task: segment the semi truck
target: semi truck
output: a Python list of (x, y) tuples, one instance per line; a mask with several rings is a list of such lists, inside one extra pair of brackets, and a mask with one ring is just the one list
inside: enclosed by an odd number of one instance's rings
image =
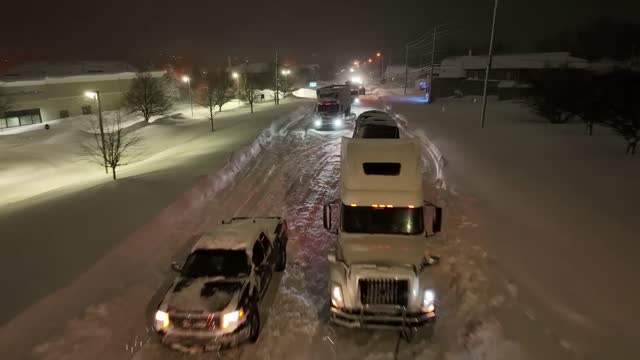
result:
[(337, 236), (335, 251), (328, 256), (329, 274), (328, 294), (330, 299), (330, 321), (346, 327), (417, 331), (420, 327), (432, 329), (437, 317), (437, 297), (432, 267), (439, 262), (439, 258), (429, 254), (429, 238), (440, 231), (442, 219), (442, 208), (424, 200), (422, 180), (422, 166), (419, 144), (413, 139), (377, 139), (359, 138), (353, 139), (344, 137), (342, 141), (341, 155), (340, 198), (325, 204), (323, 211), (324, 228)]
[(350, 113), (352, 100), (349, 87), (346, 85), (331, 85), (316, 89), (317, 99), (316, 113), (313, 125), (315, 129), (338, 129), (343, 128), (345, 119)]

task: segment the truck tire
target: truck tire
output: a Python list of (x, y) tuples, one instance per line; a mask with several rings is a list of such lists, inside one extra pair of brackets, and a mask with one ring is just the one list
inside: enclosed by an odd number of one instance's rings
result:
[(251, 306), (251, 312), (250, 325), (249, 342), (253, 343), (257, 342), (260, 332), (260, 316), (257, 304), (253, 303)]
[(275, 268), (276, 271), (280, 272), (284, 271), (286, 267), (287, 259), (286, 247), (283, 246), (282, 250), (280, 252)]

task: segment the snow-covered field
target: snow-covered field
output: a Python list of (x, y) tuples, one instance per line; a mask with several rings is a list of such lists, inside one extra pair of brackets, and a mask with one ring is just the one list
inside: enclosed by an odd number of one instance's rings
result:
[(640, 157), (624, 157), (625, 141), (605, 128), (596, 128), (594, 136), (586, 136), (583, 123), (553, 125), (534, 115), (517, 103), (492, 101), (488, 105), (486, 129), (479, 129), (481, 100), (470, 97), (461, 99), (442, 99), (430, 105), (407, 102), (397, 99), (389, 105), (410, 132), (428, 137), (443, 156), (443, 174), (448, 187), (464, 210), (465, 222), (476, 228), (466, 236), (459, 239), (467, 248), (477, 246), (483, 249), (491, 276), (491, 289), (496, 305), (496, 316), (509, 337), (524, 346), (536, 358), (627, 359), (640, 357), (637, 347), (640, 291), (637, 284), (640, 223), (635, 209), (640, 199)]
[[(445, 222), (442, 235), (431, 239), (432, 252), (443, 258), (435, 273), (439, 291), (440, 317), (433, 338), (421, 336), (406, 344), (395, 332), (347, 330), (328, 324), (327, 271), (326, 256), (335, 241), (322, 227), (322, 204), (337, 197), (340, 139), (351, 134), (350, 130), (327, 132), (308, 131), (312, 106), (291, 104), (257, 139), (222, 163), (213, 161), (210, 169), (184, 192), (130, 233), (121, 234), (117, 244), (92, 257), (93, 265), (63, 288), (41, 300), (0, 329), (0, 350), (10, 358), (75, 359), (195, 359), (219, 357), (245, 359), (368, 359), (620, 359), (635, 358), (633, 322), (637, 317), (638, 290), (634, 285), (637, 224), (632, 209), (637, 200), (638, 160), (622, 157), (623, 144), (600, 128), (592, 139), (581, 134), (582, 127), (548, 125), (515, 104), (490, 102), (488, 127), (480, 132), (476, 125), (479, 104), (470, 99), (442, 100), (430, 105), (385, 98), (407, 136), (417, 137), (422, 142), (425, 167), (424, 181), (427, 198), (445, 207)], [(264, 312), (267, 316), (259, 342), (219, 354), (187, 355), (164, 348), (149, 334), (148, 319), (173, 275), (168, 267), (172, 260), (183, 260), (197, 233), (228, 216), (283, 215), (290, 221), (289, 264)], [(157, 193), (170, 187), (162, 184), (181, 166), (177, 159), (155, 175), (131, 187), (120, 208), (137, 201), (137, 192)], [(376, 96), (366, 96), (354, 111), (386, 107)], [(83, 253), (68, 247), (57, 253), (67, 261), (82, 261)], [(85, 225), (78, 245), (104, 230)], [(105, 227), (122, 227), (124, 223), (105, 221)], [(202, 157), (189, 166), (203, 166)], [(57, 261), (50, 271), (65, 267)], [(13, 276), (20, 265), (11, 265)], [(606, 174), (591, 169), (609, 169)]]
[[(21, 166), (32, 169), (26, 169), (21, 180), (25, 187), (46, 187), (42, 194), (29, 194), (24, 200), (8, 204), (3, 201), (0, 211), (0, 259), (2, 266), (3, 301), (0, 312), (2, 321), (0, 348), (15, 349), (24, 353), (25, 342), (15, 342), (16, 337), (28, 341), (40, 341), (91, 304), (110, 294), (119, 287), (116, 281), (128, 279), (126, 275), (113, 277), (112, 285), (102, 282), (89, 291), (77, 286), (96, 263), (113, 251), (138, 229), (184, 193), (227, 164), (242, 164), (244, 153), (238, 153), (239, 149), (249, 144), (266, 128), (297, 114), (309, 112), (312, 105), (304, 102), (285, 100), (278, 108), (267, 104), (256, 106), (256, 113), (251, 116), (246, 108), (217, 114), (215, 120), (216, 132), (211, 134), (209, 120), (201, 118), (192, 119), (176, 116), (159, 120), (138, 129), (147, 139), (145, 157), (120, 171), (121, 178), (114, 183), (98, 166), (78, 161), (77, 150), (80, 141), (90, 135), (79, 131), (65, 131), (61, 128), (0, 137), (0, 146), (18, 156), (25, 152), (34, 157), (8, 163), (3, 157), (1, 171), (13, 171)], [(38, 317), (36, 329), (23, 319)], [(7, 188), (20, 190), (20, 182), (14, 182)], [(57, 301), (56, 311), (51, 313), (49, 305)], [(49, 157), (55, 159), (55, 163), (46, 162)], [(224, 177), (217, 184), (230, 180)], [(79, 175), (69, 177), (70, 172)], [(25, 338), (25, 330), (30, 336)]]

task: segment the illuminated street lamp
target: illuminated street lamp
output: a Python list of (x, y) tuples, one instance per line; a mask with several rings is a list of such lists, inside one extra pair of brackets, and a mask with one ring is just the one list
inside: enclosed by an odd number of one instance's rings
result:
[(372, 59), (370, 57), (367, 62), (370, 63), (372, 63)]
[(232, 73), (232, 78), (235, 79), (236, 79), (237, 91), (237, 98), (241, 97), (240, 96), (240, 87), (239, 80), (240, 78), (239, 73), (235, 72)]
[(96, 91), (85, 91), (85, 97), (92, 99), (97, 101), (98, 111), (99, 126), (102, 146), (103, 162), (104, 162), (105, 172), (108, 174), (107, 160), (106, 155), (106, 150), (104, 133), (103, 120), (101, 110), (100, 92), (96, 90)]
[(285, 90), (288, 90), (288, 76), (291, 72), (291, 70), (287, 69), (283, 69), (281, 72), (282, 74), (285, 78)]
[(193, 108), (192, 92), (191, 87), (191, 81), (190, 77), (185, 75), (185, 76), (182, 77), (182, 81), (188, 84), (189, 90), (190, 102), (192, 118), (194, 117)]
[(354, 72), (354, 68), (353, 67), (349, 69), (349, 72), (353, 73)]

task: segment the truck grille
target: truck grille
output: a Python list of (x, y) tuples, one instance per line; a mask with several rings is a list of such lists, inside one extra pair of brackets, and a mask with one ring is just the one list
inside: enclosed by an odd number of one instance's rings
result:
[(379, 279), (359, 279), (358, 283), (360, 294), (360, 300), (362, 305), (392, 305), (407, 306), (408, 302), (408, 280), (402, 280), (378, 278)]
[(208, 315), (200, 315), (200, 314), (193, 316), (186, 314), (181, 313), (175, 314), (176, 313), (170, 314), (170, 320), (172, 325), (177, 328), (189, 330), (193, 330), (210, 331), (219, 326), (220, 319), (212, 314)]

